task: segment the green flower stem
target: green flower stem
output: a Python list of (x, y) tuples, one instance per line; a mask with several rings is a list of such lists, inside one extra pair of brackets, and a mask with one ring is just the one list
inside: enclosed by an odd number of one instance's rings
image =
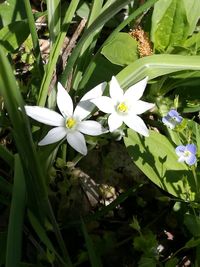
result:
[(199, 199), (199, 185), (196, 173), (196, 169), (194, 165), (191, 167), (191, 168), (193, 175), (196, 187), (196, 191), (198, 192), (196, 192)]

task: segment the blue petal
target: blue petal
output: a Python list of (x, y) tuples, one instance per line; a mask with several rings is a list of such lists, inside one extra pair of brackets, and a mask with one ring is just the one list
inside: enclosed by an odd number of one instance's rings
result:
[(185, 151), (185, 149), (186, 147), (182, 145), (179, 145), (181, 146), (176, 147), (175, 152), (176, 150), (176, 153), (179, 157), (182, 156)]
[(195, 155), (191, 154), (190, 156), (186, 158), (186, 163), (191, 166), (192, 165), (196, 163), (196, 159), (197, 160)]
[(197, 149), (195, 145), (193, 144), (189, 144), (186, 146), (186, 150), (187, 150), (193, 154), (194, 156), (196, 153)]
[(168, 114), (170, 117), (178, 117), (179, 115), (179, 114), (175, 109), (174, 111), (173, 109), (169, 111)]
[(163, 116), (162, 121), (164, 124), (172, 129), (174, 129), (176, 125), (176, 122), (171, 120), (171, 116), (170, 118), (168, 115), (164, 117)]

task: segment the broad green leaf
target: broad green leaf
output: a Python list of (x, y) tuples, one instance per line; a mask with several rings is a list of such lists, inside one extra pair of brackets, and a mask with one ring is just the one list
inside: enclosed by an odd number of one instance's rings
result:
[(9, 24), (26, 18), (26, 15), (24, 5), (24, 1), (20, 0), (5, 0), (7, 1), (3, 1), (3, 3), (0, 3), (0, 28)]
[(85, 89), (89, 81), (91, 81), (91, 77), (96, 69), (96, 64), (94, 61), (98, 58), (101, 51), (102, 47), (112, 40), (115, 35), (121, 31), (128, 25), (145, 12), (153, 6), (158, 0), (147, 0), (147, 1), (132, 13), (115, 28), (108, 37), (99, 49), (92, 60), (91, 59), (90, 63), (83, 74), (83, 77), (79, 85), (79, 90), (83, 90), (84, 89), (86, 93), (86, 91)]
[(194, 238), (190, 239), (185, 245), (185, 248), (192, 248), (198, 246), (200, 243), (200, 238), (194, 239), (196, 238)]
[(29, 29), (27, 21), (17, 21), (15, 22), (10, 24), (4, 27), (0, 30), (0, 43), (7, 52), (13, 52), (18, 48), (19, 48), (21, 44), (25, 41), (29, 34)]
[(183, 44), (183, 48), (184, 48), (190, 51), (191, 54), (194, 55), (198, 54), (200, 49), (200, 32), (194, 34), (186, 40)]
[(189, 26), (188, 35), (192, 35), (192, 34), (194, 31), (197, 23), (200, 17), (200, 1), (198, 0), (183, 0), (183, 3), (186, 11), (187, 21), (189, 22)]
[(193, 177), (186, 164), (178, 162), (178, 158), (175, 152), (175, 148), (168, 140), (165, 136), (161, 134), (154, 131), (150, 131), (150, 136), (146, 138), (140, 136), (135, 132), (133, 130), (129, 129), (127, 133), (127, 137), (124, 138), (125, 145), (133, 161), (150, 180), (158, 186), (169, 193), (177, 197), (181, 198), (185, 200), (194, 200), (194, 194), (195, 190)]
[(117, 74), (122, 68), (121, 66), (113, 64), (109, 61), (102, 55), (101, 54), (95, 59), (96, 60), (92, 63), (95, 64), (95, 69), (93, 73), (92, 74), (91, 78), (88, 82), (87, 87), (84, 88), (85, 93), (87, 88), (92, 88), (98, 84), (105, 81), (110, 81), (112, 76)]
[(170, 47), (176, 46), (181, 44), (185, 40), (189, 34), (190, 30), (190, 25), (186, 13), (184, 2), (181, 0), (160, 0), (155, 4), (153, 13), (152, 18), (152, 22), (151, 37), (154, 44), (154, 48), (159, 51), (166, 51)]
[(108, 43), (104, 46), (101, 52), (108, 60), (114, 64), (121, 65), (121, 66), (128, 65), (134, 62), (138, 57), (137, 41), (127, 33), (119, 32), (121, 33), (116, 34), (114, 38)]
[[(156, 236), (153, 232), (149, 231), (146, 233), (144, 233), (140, 235), (135, 237), (133, 243), (134, 248), (137, 250), (142, 252), (144, 257), (144, 258), (149, 259), (153, 259), (155, 255), (155, 251), (158, 245), (158, 241), (156, 240)], [(146, 262), (145, 259), (144, 262)], [(146, 266), (148, 266), (147, 265), (143, 265)], [(152, 266), (152, 265), (148, 265), (150, 266)], [(150, 262), (148, 263), (150, 264)], [(142, 258), (141, 259), (142, 261)]]
[(137, 60), (123, 69), (118, 73), (117, 78), (123, 88), (125, 89), (129, 87), (146, 76), (148, 76), (149, 80), (153, 79), (160, 76), (180, 71), (187, 70), (200, 70), (200, 56), (189, 56), (175, 55), (164, 54), (160, 55), (154, 55), (146, 57), (141, 58)]
[(184, 217), (184, 224), (187, 228), (189, 232), (194, 236), (192, 237), (195, 237), (199, 239), (200, 237), (200, 220), (197, 216), (190, 214), (185, 214)]

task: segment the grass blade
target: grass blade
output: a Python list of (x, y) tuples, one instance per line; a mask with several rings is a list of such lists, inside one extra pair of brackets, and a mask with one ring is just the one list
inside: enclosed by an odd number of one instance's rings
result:
[(35, 56), (38, 69), (38, 74), (41, 78), (43, 75), (44, 71), (43, 66), (42, 59), (40, 51), (39, 42), (34, 19), (31, 7), (30, 2), (29, 0), (24, 0), (25, 7), (28, 21), (31, 35), (33, 44), (33, 48), (34, 48), (33, 52)]
[(8, 267), (14, 267), (12, 266), (18, 267), (20, 263), (21, 255), (22, 242), (23, 222), (25, 206), (25, 196), (26, 190), (25, 186), (24, 175), (21, 164), (20, 159), (18, 153), (15, 157), (15, 170), (14, 179), (13, 192), (9, 219), (7, 239), (6, 262), (5, 266)]
[(42, 106), (44, 106), (46, 102), (49, 87), (56, 65), (65, 37), (71, 21), (73, 17), (80, 0), (72, 0), (68, 8), (64, 18), (60, 33), (56, 39), (55, 43), (52, 48), (50, 53), (48, 65), (47, 64), (46, 70), (44, 74), (39, 94), (38, 98), (37, 105)]
[(52, 44), (53, 44), (56, 38), (60, 32), (60, 19), (61, 15), (60, 8), (60, 0), (47, 0), (46, 2), (47, 6), (48, 18), (48, 24), (50, 35), (50, 39)]
[(13, 126), (13, 133), (15, 141), (21, 160), (25, 176), (26, 181), (26, 186), (28, 198), (28, 206), (37, 216), (41, 222), (44, 222), (46, 215), (52, 223), (54, 230), (56, 236), (64, 258), (68, 264), (68, 266), (72, 266), (68, 253), (63, 240), (58, 226), (50, 204), (48, 198), (47, 189), (45, 183), (45, 174), (40, 164), (32, 138), (29, 122), (24, 110), (24, 106), (22, 98), (19, 89), (16, 84), (14, 76), (10, 65), (7, 58), (3, 53), (0, 46), (0, 67), (1, 71), (0, 82), (0, 93), (3, 95), (6, 107), (9, 114), (10, 119)]
[(111, 18), (125, 6), (131, 1), (129, 0), (118, 0), (111, 5), (103, 12), (99, 15), (99, 16), (90, 26), (84, 33), (79, 41), (77, 45), (74, 49), (63, 72), (61, 79), (62, 84), (65, 85), (77, 59), (78, 59), (79, 54), (84, 44), (91, 35), (92, 34), (101, 27)]
[(6, 146), (0, 145), (0, 156), (12, 169), (14, 165), (14, 158), (13, 154), (5, 147)]
[(88, 233), (85, 225), (83, 219), (82, 221), (82, 229), (84, 236), (86, 244), (87, 249), (88, 251), (91, 264), (92, 267), (103, 267), (101, 260), (98, 254), (96, 253), (93, 242)]

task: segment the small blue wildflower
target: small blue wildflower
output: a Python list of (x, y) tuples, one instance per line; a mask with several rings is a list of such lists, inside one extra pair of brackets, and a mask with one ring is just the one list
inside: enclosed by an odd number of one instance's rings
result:
[(177, 125), (181, 123), (183, 118), (182, 118), (176, 110), (173, 109), (169, 111), (167, 115), (162, 118), (162, 122), (171, 129), (174, 129), (176, 126)]
[(197, 149), (195, 145), (193, 144), (189, 144), (185, 146), (181, 145), (179, 146), (175, 149), (176, 153), (179, 157), (178, 161), (180, 162), (184, 162), (185, 161), (189, 166), (190, 164), (190, 166), (195, 164), (197, 160), (196, 156), (195, 156)]

